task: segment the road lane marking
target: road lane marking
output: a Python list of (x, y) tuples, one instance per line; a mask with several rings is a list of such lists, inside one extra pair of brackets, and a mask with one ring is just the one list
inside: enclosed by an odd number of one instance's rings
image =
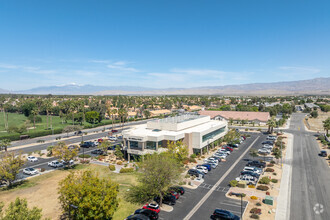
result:
[(249, 150), (259, 138), (261, 136), (258, 136), (251, 144), (241, 155), (234, 163), (218, 181), (205, 195), (196, 205), (187, 215), (184, 219), (185, 220), (189, 220), (201, 206), (210, 196), (220, 184), (227, 176), (233, 169), (237, 164), (246, 154)]

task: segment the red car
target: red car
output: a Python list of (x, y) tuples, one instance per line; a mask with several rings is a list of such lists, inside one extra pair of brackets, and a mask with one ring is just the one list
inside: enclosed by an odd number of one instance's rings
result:
[(171, 196), (172, 195), (177, 199), (179, 199), (180, 195), (180, 194), (172, 190), (170, 192)]
[(113, 130), (110, 132), (115, 133), (119, 132), (117, 131), (119, 130)]
[(150, 203), (145, 205), (141, 208), (144, 209), (148, 209), (153, 211), (157, 213), (161, 212), (160, 211), (160, 208), (158, 204)]
[(233, 150), (234, 149), (228, 146), (223, 147), (221, 148), (224, 149), (228, 150), (232, 152)]

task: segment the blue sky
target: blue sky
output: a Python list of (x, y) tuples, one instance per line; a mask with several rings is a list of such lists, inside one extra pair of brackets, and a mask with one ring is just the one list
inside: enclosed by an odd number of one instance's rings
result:
[(119, 0), (115, 1), (63, 0), (52, 1), (48, 0), (0, 0), (0, 88), (10, 90), (27, 89), (40, 86), (61, 85), (70, 83), (117, 86), (121, 85), (140, 86), (157, 88), (178, 87), (213, 86), (259, 82), (288, 81), (330, 76), (330, 1), (278, 0), (192, 0), (188, 1), (182, 0)]

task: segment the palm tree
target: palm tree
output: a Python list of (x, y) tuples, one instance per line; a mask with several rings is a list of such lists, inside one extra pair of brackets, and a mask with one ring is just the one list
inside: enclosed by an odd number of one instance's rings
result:
[(46, 100), (44, 104), (45, 110), (46, 110), (47, 118), (47, 130), (49, 127), (49, 112), (52, 106), (52, 105), (50, 101), (51, 100)]
[(37, 116), (39, 112), (38, 109), (35, 108), (31, 110), (31, 114), (33, 115), (34, 129), (36, 128), (35, 124), (36, 114)]
[(275, 117), (273, 117), (267, 121), (268, 129), (268, 133), (273, 133), (273, 128), (276, 127), (276, 122)]
[(74, 126), (74, 113), (76, 109), (77, 106), (74, 100), (71, 100), (70, 105), (70, 111), (72, 115), (72, 122)]
[(328, 132), (330, 129), (330, 117), (329, 117), (324, 121), (323, 122), (323, 128), (325, 129), (326, 133), (327, 137), (328, 136)]
[(114, 116), (118, 113), (117, 109), (112, 109), (111, 112), (112, 128), (113, 131), (114, 123), (113, 124), (114, 121)]

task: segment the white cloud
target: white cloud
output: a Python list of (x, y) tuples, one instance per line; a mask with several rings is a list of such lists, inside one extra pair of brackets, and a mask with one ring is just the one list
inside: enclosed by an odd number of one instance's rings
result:
[(282, 66), (280, 67), (279, 68), (279, 69), (292, 72), (292, 73), (301, 74), (315, 74), (320, 72), (321, 70), (317, 68), (311, 67), (304, 67), (288, 66)]
[(107, 68), (114, 69), (126, 72), (141, 72), (135, 68), (129, 67), (126, 66), (127, 63), (124, 61), (118, 61), (116, 62), (115, 62), (106, 66), (109, 67)]

